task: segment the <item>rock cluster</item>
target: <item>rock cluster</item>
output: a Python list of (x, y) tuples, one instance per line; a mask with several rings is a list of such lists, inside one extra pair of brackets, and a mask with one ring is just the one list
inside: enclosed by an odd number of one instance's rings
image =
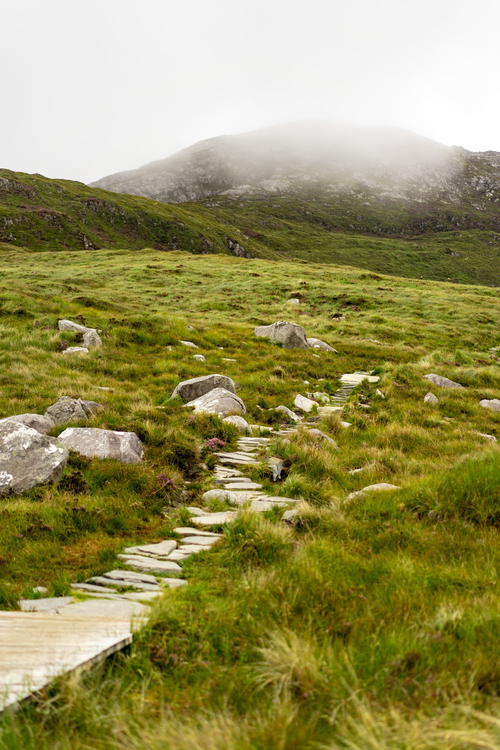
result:
[(60, 319), (58, 322), (58, 329), (61, 331), (67, 331), (76, 332), (82, 334), (82, 346), (69, 347), (64, 350), (63, 354), (88, 353), (90, 348), (96, 348), (102, 346), (102, 341), (97, 330), (96, 329), (87, 327), (67, 319)]

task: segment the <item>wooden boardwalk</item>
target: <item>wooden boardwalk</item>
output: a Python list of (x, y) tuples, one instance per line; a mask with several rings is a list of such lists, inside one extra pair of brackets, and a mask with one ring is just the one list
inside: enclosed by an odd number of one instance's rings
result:
[(2, 611), (0, 615), (0, 672), (1, 678), (0, 711), (13, 706), (49, 684), (53, 679), (66, 673), (92, 665), (130, 644), (132, 640), (131, 624), (130, 619), (65, 613), (65, 615), (11, 611)]

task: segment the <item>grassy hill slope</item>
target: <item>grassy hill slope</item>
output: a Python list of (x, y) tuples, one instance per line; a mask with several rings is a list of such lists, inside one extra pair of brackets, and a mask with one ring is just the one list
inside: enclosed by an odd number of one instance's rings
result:
[[(255, 468), (252, 475), (275, 493), (301, 499), (297, 525), (286, 528), (276, 510), (257, 518), (243, 513), (216, 550), (196, 555), (183, 566), (189, 586), (165, 593), (129, 651), (84, 674), (59, 683), (0, 722), (0, 748), (32, 750), (143, 750), (244, 750), (342, 748), (353, 750), (466, 750), (499, 746), (500, 673), (492, 657), (500, 635), (500, 608), (497, 594), (500, 464), (498, 447), (479, 434), (499, 435), (499, 416), (479, 406), (479, 399), (499, 397), (498, 338), (500, 315), (495, 289), (409, 280), (343, 266), (161, 252), (155, 249), (36, 252), (8, 246), (0, 250), (0, 416), (41, 411), (63, 394), (96, 400), (106, 407), (89, 424), (138, 432), (145, 445), (146, 460), (137, 466), (73, 456), (59, 485), (0, 501), (0, 595), (3, 607), (15, 607), (19, 595), (33, 596), (33, 586), (46, 585), (50, 594), (65, 594), (70, 582), (120, 566), (115, 555), (127, 545), (160, 540), (188, 519), (183, 506), (200, 503), (214, 459), (207, 440), (217, 436), (234, 445), (234, 432), (215, 418), (195, 418), (168, 397), (180, 379), (221, 371), (235, 379), (252, 423), (276, 424), (275, 405), (291, 406), (296, 392), (336, 390), (340, 374), (362, 368), (380, 374), (379, 389), (365, 385), (356, 392), (343, 415), (353, 425), (345, 430), (334, 417), (317, 425), (335, 439), (340, 449), (314, 443), (304, 432), (274, 444), (271, 450), (285, 460), (288, 476), (277, 486)], [(294, 317), (310, 334), (327, 340), (338, 352), (285, 350), (253, 336), (253, 325)], [(84, 357), (63, 356), (60, 349), (73, 338), (55, 329), (61, 316), (101, 328), (104, 346)], [(439, 405), (423, 404), (429, 371), (463, 382), (464, 390), (435, 390)], [(397, 493), (345, 502), (350, 491), (382, 480), (402, 487)], [(198, 363), (178, 339), (194, 340), (208, 361)], [(300, 305), (289, 306), (289, 297), (300, 297)]]
[(237, 242), (239, 247), (234, 251), (257, 257), (276, 259), (297, 258), (315, 262), (355, 265), (376, 271), (410, 277), (496, 285), (500, 282), (500, 237), (493, 227), (493, 217), (478, 214), (479, 218), (466, 215), (460, 219), (459, 212), (433, 212), (428, 206), (419, 216), (410, 216), (405, 206), (380, 202), (369, 208), (352, 200), (329, 199), (317, 194), (259, 198), (208, 200), (202, 203), (166, 204), (140, 197), (107, 192), (78, 183), (0, 170), (0, 243), (40, 250), (96, 249), (106, 247), (126, 247), (134, 249), (150, 246), (160, 250), (183, 250), (200, 254), (230, 252), (229, 245)]

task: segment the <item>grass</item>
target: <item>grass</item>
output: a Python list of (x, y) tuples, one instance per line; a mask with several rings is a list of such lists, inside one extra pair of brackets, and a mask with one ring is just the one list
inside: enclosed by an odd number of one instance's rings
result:
[[(40, 584), (53, 594), (65, 594), (70, 583), (117, 566), (116, 554), (129, 544), (160, 540), (188, 518), (184, 506), (197, 503), (209, 485), (210, 437), (234, 446), (235, 432), (215, 418), (194, 418), (170, 395), (178, 380), (218, 371), (233, 376), (252, 422), (276, 424), (274, 405), (292, 405), (295, 393), (336, 390), (340, 374), (362, 368), (380, 374), (379, 386), (364, 384), (354, 392), (343, 416), (353, 425), (345, 430), (334, 417), (317, 425), (336, 440), (338, 450), (301, 432), (272, 444), (272, 451), (284, 459), (288, 476), (279, 484), (263, 479), (267, 490), (299, 499), (296, 523), (285, 526), (276, 512), (257, 517), (243, 512), (215, 549), (184, 564), (189, 587), (165, 593), (130, 649), (86, 673), (61, 680), (0, 724), (0, 748), (50, 750), (226, 749), (473, 750), (500, 746), (499, 706), (500, 672), (493, 657), (500, 635), (500, 616), (496, 584), (499, 561), (499, 450), (478, 433), (499, 434), (499, 415), (479, 407), (479, 399), (498, 397), (500, 382), (497, 353), (498, 299), (492, 288), (387, 277), (349, 267), (142, 250), (31, 252), (9, 247), (1, 252), (0, 311), (0, 417), (28, 411), (42, 412), (62, 394), (97, 400), (106, 406), (89, 424), (138, 432), (145, 445), (146, 461), (133, 466), (72, 456), (61, 484), (0, 501), (0, 602), (9, 609)], [(308, 334), (327, 340), (339, 352), (284, 350), (252, 335), (253, 325), (291, 318), (304, 325)], [(63, 357), (56, 322), (63, 316), (100, 328), (105, 346), (85, 357)], [(349, 492), (383, 480), (402, 488), (345, 501)], [(434, 371), (463, 383), (463, 391), (436, 389), (422, 377)], [(198, 363), (178, 339), (194, 340), (208, 362)], [(436, 407), (423, 403), (429, 389), (440, 398)], [(286, 301), (299, 290), (302, 302), (291, 310)]]
[(162, 250), (181, 250), (199, 254), (229, 253), (229, 238), (236, 240), (250, 256), (277, 260), (296, 259), (309, 262), (360, 266), (375, 272), (409, 277), (496, 286), (500, 283), (498, 218), (496, 209), (478, 208), (473, 201), (463, 205), (441, 203), (408, 205), (373, 196), (371, 200), (315, 192), (233, 200), (219, 196), (200, 203), (167, 204), (137, 196), (116, 194), (67, 180), (52, 180), (41, 176), (0, 170), (0, 243), (39, 251), (92, 250), (105, 247), (141, 249), (147, 246)]

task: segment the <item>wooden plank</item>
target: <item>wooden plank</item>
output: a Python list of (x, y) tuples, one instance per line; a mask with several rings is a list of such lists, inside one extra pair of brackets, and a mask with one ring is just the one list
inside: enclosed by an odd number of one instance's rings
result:
[(0, 711), (13, 706), (49, 684), (54, 679), (66, 673), (92, 665), (130, 644), (132, 637), (130, 618), (92, 617), (67, 614), (63, 617), (57, 614), (2, 611), (0, 615)]

